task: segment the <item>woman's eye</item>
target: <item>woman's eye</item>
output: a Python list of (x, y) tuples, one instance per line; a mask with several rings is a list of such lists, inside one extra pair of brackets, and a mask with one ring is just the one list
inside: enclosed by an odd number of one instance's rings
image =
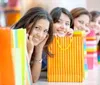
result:
[(48, 30), (44, 30), (44, 33), (48, 33)]
[(68, 23), (65, 23), (67, 26), (71, 24)]
[(79, 21), (79, 23), (84, 24), (84, 22), (83, 21)]
[(40, 28), (39, 27), (35, 27), (36, 30), (40, 30)]

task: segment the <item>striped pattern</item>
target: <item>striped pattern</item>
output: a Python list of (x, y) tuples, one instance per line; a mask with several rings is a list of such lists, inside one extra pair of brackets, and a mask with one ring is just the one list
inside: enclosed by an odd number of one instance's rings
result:
[(12, 30), (13, 34), (14, 39), (13, 37), (14, 40), (13, 43), (14, 41), (14, 47), (13, 48), (15, 51), (15, 56), (13, 56), (15, 59), (13, 63), (16, 64), (15, 67), (15, 74), (16, 82), (15, 80), (16, 84), (17, 85), (32, 85), (32, 82), (30, 69), (29, 66), (30, 68), (28, 61), (28, 59), (26, 55), (26, 30), (24, 29), (19, 29), (17, 30)]
[[(7, 84), (12, 85), (32, 85), (32, 81), (31, 77), (30, 73), (31, 74), (29, 66), (28, 60), (26, 56), (26, 31), (25, 29), (11, 30), (9, 28), (9, 31), (5, 29), (6, 30), (2, 30), (1, 28), (0, 33), (1, 31), (0, 35), (1, 41), (0, 40), (0, 45), (3, 45), (1, 46), (3, 47), (0, 46), (0, 52), (2, 52), (0, 55), (0, 85), (9, 85)], [(2, 57), (3, 55), (3, 59)], [(8, 61), (9, 59), (9, 63)], [(2, 80), (2, 84), (1, 82)], [(5, 49), (6, 48), (8, 49)], [(1, 62), (2, 61), (4, 62)]]
[(88, 69), (93, 69), (96, 65), (97, 67), (97, 47), (96, 36), (94, 31), (91, 31), (86, 37), (87, 51), (87, 57), (86, 55), (87, 59)]
[(49, 47), (50, 52), (54, 54), (54, 57), (48, 57), (48, 65), (47, 63), (48, 67), (47, 65), (48, 69), (47, 76), (49, 82), (82, 82), (84, 79), (85, 74), (84, 71), (84, 55), (83, 40), (82, 33), (80, 32), (75, 32), (73, 37), (69, 38), (71, 37), (54, 37), (54, 39), (52, 43)]
[(26, 58), (26, 68), (25, 81), (25, 85), (33, 85), (32, 81), (31, 72), (30, 67), (29, 69), (30, 66), (28, 62), (28, 55)]

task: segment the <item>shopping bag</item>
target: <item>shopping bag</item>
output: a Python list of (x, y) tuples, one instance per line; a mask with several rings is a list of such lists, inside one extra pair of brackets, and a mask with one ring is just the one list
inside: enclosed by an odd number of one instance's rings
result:
[[(9, 85), (7, 84), (12, 85), (32, 85), (32, 81), (31, 76), (30, 67), (28, 61), (28, 56), (26, 56), (26, 30), (24, 29), (18, 29), (16, 30), (12, 29), (14, 30), (8, 29), (0, 29), (0, 36), (1, 40), (0, 45), (0, 52), (3, 52), (0, 55), (0, 61), (4, 61), (0, 63), (0, 79), (1, 85)], [(10, 52), (8, 53), (6, 55), (6, 52)], [(2, 56), (3, 54), (3, 58)], [(9, 59), (9, 63), (8, 61)], [(4, 82), (5, 81), (7, 82)]]
[(91, 31), (86, 37), (87, 53), (86, 57), (87, 59), (87, 61), (88, 69), (91, 70), (98, 66), (98, 64), (97, 59), (98, 61), (97, 56), (97, 44), (95, 32), (92, 30)]
[(55, 56), (52, 57), (48, 56), (47, 73), (47, 78), (49, 82), (81, 82), (83, 81), (85, 76), (84, 63), (84, 56), (85, 58), (84, 51), (84, 41), (83, 32), (77, 31), (75, 31), (73, 37), (60, 37), (54, 36), (54, 40), (53, 41), (49, 47), (50, 52)]

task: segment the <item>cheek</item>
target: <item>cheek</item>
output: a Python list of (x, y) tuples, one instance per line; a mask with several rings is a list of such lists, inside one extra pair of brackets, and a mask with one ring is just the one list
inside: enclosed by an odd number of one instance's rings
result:
[(60, 25), (56, 24), (54, 24), (53, 27), (54, 32), (56, 32), (60, 27)]
[(100, 23), (98, 23), (98, 26), (100, 30)]
[(65, 28), (70, 29), (70, 25)]
[(30, 35), (33, 36), (37, 34), (38, 33), (34, 30), (33, 30)]
[(41, 41), (45, 39), (47, 35), (43, 35), (41, 38)]
[(74, 24), (76, 27), (79, 27), (80, 25), (78, 21), (75, 21)]

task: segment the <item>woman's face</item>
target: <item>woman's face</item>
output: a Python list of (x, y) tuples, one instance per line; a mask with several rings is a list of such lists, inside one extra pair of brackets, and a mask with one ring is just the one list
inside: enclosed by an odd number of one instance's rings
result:
[(95, 20), (96, 25), (100, 28), (100, 16), (98, 16)]
[(65, 36), (67, 31), (70, 27), (70, 19), (66, 14), (62, 13), (61, 14), (61, 15), (58, 21), (59, 22), (57, 22), (53, 24), (53, 28), (54, 34), (57, 34), (59, 36)]
[(77, 30), (83, 30), (87, 32), (89, 31), (89, 28), (87, 27), (89, 23), (90, 19), (88, 15), (84, 14), (82, 15), (81, 15), (78, 17), (74, 19), (74, 29)]
[(91, 22), (90, 23), (89, 25), (92, 30), (94, 30), (97, 35), (100, 34), (100, 17), (99, 15), (96, 19), (95, 17), (95, 20)]
[(46, 37), (48, 35), (49, 25), (50, 24), (48, 20), (46, 19), (41, 19), (39, 20), (38, 20), (34, 27), (33, 28), (33, 29), (30, 35), (32, 36), (32, 40), (33, 40), (35, 46), (42, 42)]

